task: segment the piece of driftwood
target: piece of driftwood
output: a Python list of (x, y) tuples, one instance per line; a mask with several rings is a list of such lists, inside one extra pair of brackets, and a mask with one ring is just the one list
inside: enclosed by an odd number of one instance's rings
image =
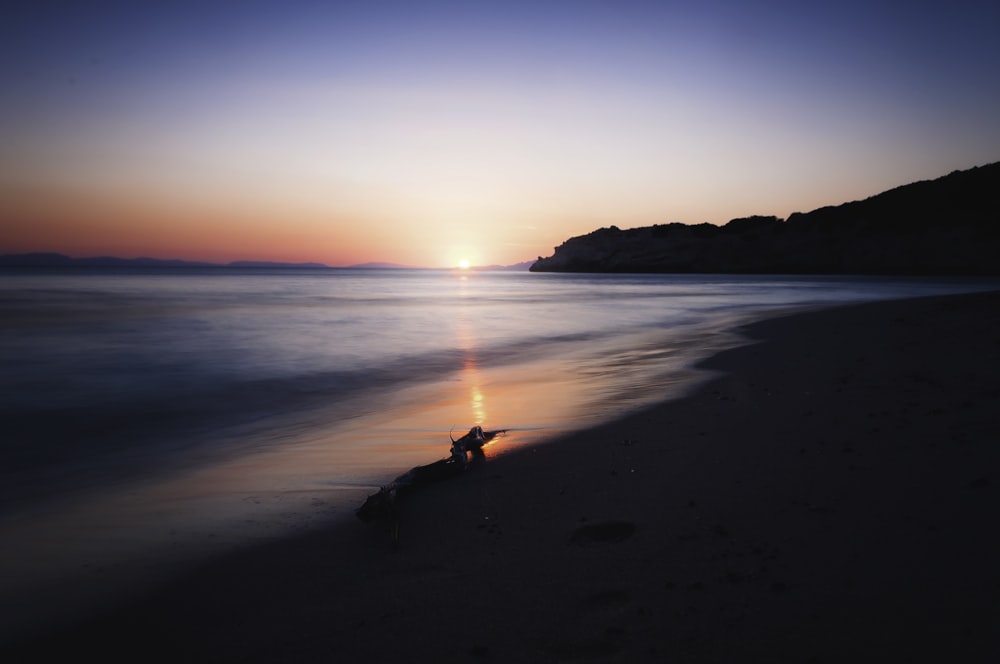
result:
[(363, 522), (383, 521), (388, 522), (393, 543), (398, 545), (399, 533), (399, 501), (401, 497), (423, 486), (462, 474), (469, 466), (471, 454), (473, 458), (483, 455), (482, 448), (499, 435), (505, 434), (507, 430), (485, 431), (479, 426), (474, 426), (468, 433), (456, 440), (449, 434), (452, 444), (449, 457), (426, 465), (414, 467), (367, 498), (365, 502), (355, 513)]

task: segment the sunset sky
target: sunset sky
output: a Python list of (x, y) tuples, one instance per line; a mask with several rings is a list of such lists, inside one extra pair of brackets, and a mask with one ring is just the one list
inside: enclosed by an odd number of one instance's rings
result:
[(0, 253), (56, 251), (76, 256), (114, 255), (205, 260), (318, 261), (337, 266), (378, 260), (439, 268), (467, 259), (476, 264), (510, 264), (549, 254), (563, 240), (613, 223), (623, 228), (666, 222), (719, 223), (750, 214), (786, 215), (875, 194), (890, 187), (1000, 160), (1000, 2), (736, 2), (519, 2), (318, 2), (37, 2), (3, 8), (0, 29)]

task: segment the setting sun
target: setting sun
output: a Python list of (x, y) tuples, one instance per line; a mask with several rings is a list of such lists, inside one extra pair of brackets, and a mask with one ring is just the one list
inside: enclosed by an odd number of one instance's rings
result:
[[(626, 230), (671, 222), (722, 225), (751, 214), (789, 216), (998, 160), (1000, 95), (974, 82), (994, 79), (1000, 44), (994, 36), (1000, 3), (972, 2), (961, 12), (948, 3), (914, 3), (901, 31), (892, 12), (871, 10), (872, 2), (802, 3), (791, 13), (779, 3), (701, 2), (684, 11), (671, 2), (573, 3), (572, 13), (551, 2), (462, 3), (428, 0), (415, 12), (385, 10), (400, 3), (315, 3), (293, 0), (274, 10), (271, 3), (214, 3), (205, 16), (186, 3), (160, 3), (156, 10), (49, 12), (37, 1), (5, 12), (0, 36), (0, 220), (0, 254), (58, 253), (73, 257), (143, 257), (208, 262), (321, 263), (335, 268), (379, 263), (465, 272), (532, 262), (566, 241), (612, 225)], [(30, 38), (39, 29), (52, 39)]]
[(458, 266), (459, 268), (464, 270), (469, 268), (471, 264), (469, 260), (464, 258), (458, 261)]

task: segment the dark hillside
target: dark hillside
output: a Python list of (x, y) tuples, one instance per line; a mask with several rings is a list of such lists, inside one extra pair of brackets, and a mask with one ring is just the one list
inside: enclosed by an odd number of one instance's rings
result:
[(932, 181), (922, 181), (892, 189), (867, 199), (791, 215), (786, 221), (770, 215), (735, 219), (723, 226), (671, 224), (625, 230), (613, 226), (565, 241), (551, 257), (538, 259), (531, 271), (592, 272), (875, 274), (1000, 274), (1000, 162), (964, 171), (958, 171)]

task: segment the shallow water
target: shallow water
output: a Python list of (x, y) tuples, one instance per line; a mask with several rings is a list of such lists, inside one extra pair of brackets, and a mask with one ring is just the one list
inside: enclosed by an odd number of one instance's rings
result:
[(494, 454), (607, 419), (689, 389), (700, 375), (691, 368), (696, 360), (739, 342), (730, 330), (736, 323), (775, 309), (996, 288), (996, 281), (960, 280), (633, 275), (564, 275), (503, 272), (185, 269), (10, 271), (0, 273), (0, 432), (0, 537), (22, 544), (7, 551), (0, 579), (0, 595), (83, 574), (124, 577), (184, 559), (196, 558), (349, 515), (366, 494), (408, 468), (447, 456), (451, 429), (458, 435), (474, 425), (510, 431), (490, 448)]

